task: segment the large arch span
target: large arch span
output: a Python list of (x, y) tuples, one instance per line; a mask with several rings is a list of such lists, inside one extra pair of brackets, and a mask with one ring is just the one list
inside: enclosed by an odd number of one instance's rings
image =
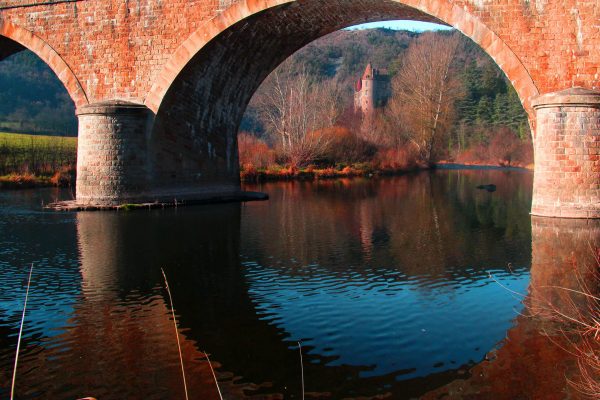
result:
[(366, 22), (403, 19), (441, 23), (455, 27), (471, 38), (491, 55), (514, 85), (525, 107), (529, 109), (530, 99), (539, 93), (532, 79), (520, 60), (501, 39), (476, 18), (463, 9), (446, 0), (427, 2), (411, 0), (334, 0), (324, 3), (319, 0), (290, 1), (274, 0), (241, 0), (213, 19), (201, 24), (177, 49), (164, 66), (145, 100), (145, 105), (157, 115), (151, 142), (153, 175), (157, 186), (173, 185), (174, 180), (185, 186), (201, 181), (208, 182), (220, 190), (230, 184), (236, 184), (239, 175), (236, 140), (237, 130), (246, 107), (252, 96), (264, 79), (282, 62), (302, 47), (323, 36), (346, 27)]
[[(493, 58), (514, 86), (525, 108), (530, 111), (530, 99), (540, 93), (526, 68), (510, 47), (482, 22), (463, 8), (447, 0), (424, 1), (416, 0), (395, 0), (349, 1), (339, 0), (333, 1), (325, 7), (318, 1), (313, 1), (313, 5), (295, 0), (242, 0), (212, 19), (201, 24), (176, 50), (163, 67), (145, 100), (145, 104), (153, 111), (157, 112), (166, 93), (186, 66), (212, 41), (229, 29), (235, 30), (237, 25), (249, 19), (263, 18), (266, 22), (274, 12), (281, 12), (287, 17), (293, 15), (292, 19), (287, 20), (287, 31), (305, 32), (307, 38), (301, 47), (320, 37), (337, 30), (359, 23), (404, 19), (440, 23), (454, 27), (479, 45)], [(274, 48), (265, 50), (289, 57), (297, 48), (288, 54), (280, 54), (283, 49)], [(310, 14), (315, 8), (323, 14)], [(343, 17), (328, 21), (334, 15)], [(299, 11), (294, 11), (293, 7), (297, 7)], [(286, 9), (292, 6), (291, 12)], [(242, 26), (236, 29), (246, 29)]]

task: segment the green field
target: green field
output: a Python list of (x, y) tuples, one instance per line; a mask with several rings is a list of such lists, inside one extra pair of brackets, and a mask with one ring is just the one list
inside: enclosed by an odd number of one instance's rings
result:
[(40, 176), (49, 176), (61, 170), (70, 169), (74, 169), (76, 161), (77, 138), (71, 137), (32, 135), (9, 133), (0, 132), (0, 175), (17, 174), (32, 174)]

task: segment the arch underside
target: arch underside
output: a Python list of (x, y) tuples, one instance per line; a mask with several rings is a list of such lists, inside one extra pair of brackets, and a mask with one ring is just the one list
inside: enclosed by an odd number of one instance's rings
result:
[(26, 50), (26, 48), (18, 43), (11, 40), (7, 38), (0, 36), (0, 61), (1, 61), (8, 57), (21, 51)]
[(384, 0), (337, 0), (325, 2), (318, 0), (306, 0), (297, 2), (289, 2), (254, 14), (234, 24), (204, 45), (190, 60), (170, 86), (158, 109), (151, 141), (152, 167), (155, 186), (175, 185), (184, 187), (223, 184), (239, 185), (239, 169), (237, 151), (237, 131), (247, 105), (255, 92), (266, 77), (280, 64), (295, 52), (311, 42), (325, 35), (352, 25), (368, 22), (403, 19), (445, 24), (432, 16), (394, 1)]

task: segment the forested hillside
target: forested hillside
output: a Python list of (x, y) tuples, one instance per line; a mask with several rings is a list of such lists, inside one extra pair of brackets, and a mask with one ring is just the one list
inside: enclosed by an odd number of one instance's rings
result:
[[(435, 145), (435, 155), (428, 155), (426, 162), (445, 160), (469, 163), (529, 165), (533, 160), (527, 117), (513, 88), (493, 60), (471, 41), (456, 32), (444, 31), (423, 34), (385, 29), (367, 30), (345, 30), (333, 33), (312, 43), (295, 54), (268, 78), (259, 89), (250, 103), (240, 129), (260, 138), (276, 152), (274, 157), (284, 162), (290, 158), (277, 142), (282, 140), (274, 132), (274, 109), (281, 108), (281, 104), (275, 104), (273, 93), (288, 91), (292, 94), (305, 89), (305, 96), (297, 103), (314, 103), (314, 107), (321, 110), (331, 96), (340, 103), (335, 117), (309, 110), (310, 104), (300, 110), (286, 109), (285, 115), (301, 112), (319, 123), (311, 128), (302, 128), (312, 139), (302, 138), (300, 146), (313, 145), (314, 137), (319, 137), (323, 150), (308, 149), (314, 162), (337, 163), (341, 162), (372, 161), (373, 154), (393, 150), (397, 153), (410, 147), (419, 125), (410, 120), (409, 107), (413, 102), (408, 92), (413, 83), (428, 74), (425, 67), (437, 55), (422, 48), (422, 74), (418, 74), (419, 60), (415, 60), (417, 71), (413, 81), (401, 76), (406, 68), (407, 55), (418, 47), (418, 42), (426, 36), (430, 46), (443, 50), (445, 45), (440, 42), (456, 41), (449, 67), (449, 80), (456, 88), (454, 96), (444, 101), (451, 104), (445, 116), (446, 125), (439, 127)], [(388, 106), (380, 109), (376, 120), (369, 132), (359, 131), (356, 125), (356, 116), (352, 116), (354, 87), (369, 62), (388, 75), (393, 84), (392, 97)], [(344, 161), (324, 148), (335, 142), (338, 149), (348, 144), (323, 139), (328, 129), (334, 129), (336, 135), (355, 136), (350, 139), (366, 151), (363, 156)], [(308, 82), (303, 89), (293, 86), (304, 79)], [(321, 122), (336, 119), (331, 127)], [(323, 88), (329, 88), (334, 94), (323, 93)], [(419, 111), (417, 107), (413, 107), (412, 114)], [(292, 124), (291, 120), (286, 122), (288, 128)]]
[[(338, 31), (314, 42), (292, 56), (290, 60), (298, 70), (303, 65), (309, 74), (319, 82), (333, 77), (341, 82), (347, 94), (345, 100), (349, 106), (352, 101), (353, 84), (362, 74), (369, 61), (393, 77), (399, 70), (404, 53), (419, 34), (414, 32), (385, 29), (372, 29), (368, 30)], [(473, 126), (479, 123), (486, 126), (503, 125), (511, 126), (522, 138), (528, 134), (527, 117), (514, 90), (492, 59), (478, 46), (465, 37), (456, 57), (456, 68), (465, 86), (467, 93), (458, 105), (456, 128), (461, 124)], [(254, 112), (255, 103), (251, 103), (250, 113)], [(447, 32), (439, 32), (438, 35), (445, 36)], [(258, 94), (266, 88), (261, 87)]]
[(62, 84), (45, 63), (32, 53), (28, 51), (22, 51), (0, 62), (0, 131), (31, 133), (39, 133), (74, 136), (77, 134), (77, 123), (74, 109), (74, 105)]

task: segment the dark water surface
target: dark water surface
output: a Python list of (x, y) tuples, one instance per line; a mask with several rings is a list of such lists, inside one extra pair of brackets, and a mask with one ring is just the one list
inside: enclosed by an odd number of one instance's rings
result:
[[(470, 368), (479, 363), (517, 327), (523, 299), (510, 293), (507, 288), (526, 295), (532, 274), (532, 220), (529, 214), (533, 174), (521, 171), (484, 170), (450, 170), (373, 180), (340, 180), (311, 183), (287, 182), (247, 187), (269, 193), (270, 202), (216, 205), (164, 210), (111, 213), (48, 213), (40, 211), (42, 203), (69, 194), (56, 191), (0, 192), (0, 398), (7, 398), (29, 265), (35, 263), (17, 381), (19, 398), (73, 399), (90, 395), (102, 399), (152, 399), (183, 398), (178, 353), (168, 298), (160, 270), (163, 266), (171, 285), (191, 399), (214, 399), (217, 395), (204, 351), (209, 354), (217, 371), (225, 398), (301, 398), (301, 371), (297, 341), (302, 341), (307, 398), (348, 398), (381, 395), (396, 399), (417, 397), (460, 378), (470, 378)], [(496, 193), (474, 189), (478, 184), (496, 183)], [(552, 229), (534, 225), (534, 236)]]

